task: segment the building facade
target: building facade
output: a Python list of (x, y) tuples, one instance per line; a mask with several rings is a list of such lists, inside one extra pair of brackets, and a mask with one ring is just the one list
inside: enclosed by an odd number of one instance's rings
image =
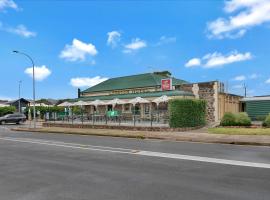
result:
[[(168, 100), (171, 99), (178, 98), (203, 99), (207, 101), (207, 121), (210, 123), (219, 121), (225, 112), (226, 112), (233, 107), (230, 111), (236, 112), (240, 112), (240, 96), (233, 95), (224, 93), (222, 84), (217, 81), (198, 83), (190, 83), (186, 81), (172, 77), (169, 72), (165, 71), (166, 72), (155, 72), (122, 77), (112, 78), (99, 84), (82, 91), (78, 91), (78, 98), (73, 101), (80, 101), (89, 102), (90, 105), (85, 106), (88, 113), (97, 113), (104, 114), (110, 110), (116, 110), (127, 116), (138, 115), (142, 118), (149, 118), (150, 114), (157, 113), (166, 114), (168, 109)], [(164, 101), (157, 102), (159, 99), (164, 99)], [(230, 98), (233, 98), (233, 101), (229, 101)], [(112, 102), (120, 102), (114, 104)], [(137, 98), (138, 101), (134, 100)]]

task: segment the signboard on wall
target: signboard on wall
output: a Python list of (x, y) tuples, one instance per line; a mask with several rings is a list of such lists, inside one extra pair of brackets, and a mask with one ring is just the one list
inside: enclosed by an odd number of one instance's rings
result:
[(168, 79), (162, 79), (161, 82), (161, 87), (162, 91), (165, 91), (172, 90), (172, 79), (170, 78)]

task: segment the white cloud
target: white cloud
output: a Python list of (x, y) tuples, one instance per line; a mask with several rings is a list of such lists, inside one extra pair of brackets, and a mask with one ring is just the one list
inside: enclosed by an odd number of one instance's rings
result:
[(71, 45), (67, 44), (63, 50), (61, 52), (59, 57), (67, 60), (68, 61), (83, 61), (85, 60), (87, 55), (94, 56), (98, 53), (97, 49), (96, 48), (93, 44), (89, 43), (89, 44), (83, 42), (75, 38), (73, 40)]
[(270, 78), (265, 81), (266, 84), (270, 84)]
[(144, 41), (138, 38), (134, 38), (136, 39), (132, 39), (131, 43), (130, 43), (126, 45), (125, 44), (125, 49), (122, 51), (125, 53), (130, 53), (134, 51), (139, 50), (139, 49), (147, 47), (147, 43)]
[(121, 37), (121, 33), (117, 31), (110, 31), (112, 32), (108, 32), (107, 35), (108, 35), (107, 44), (108, 45), (114, 48), (115, 47), (117, 46), (118, 42), (120, 42)]
[(235, 52), (232, 52), (227, 55), (223, 55), (220, 53), (215, 52), (215, 53), (205, 55), (203, 58), (206, 62), (204, 66), (206, 68), (213, 68), (228, 64), (229, 64), (242, 61), (249, 60), (253, 57), (252, 56), (250, 52), (242, 53), (244, 54), (236, 52), (238, 51), (233, 51)]
[(240, 76), (237, 76), (233, 79), (236, 81), (242, 81), (246, 80), (246, 76), (242, 75), (238, 75)]
[(90, 77), (81, 77), (73, 78), (70, 80), (70, 84), (74, 87), (91, 87), (100, 83), (104, 81), (108, 80), (108, 78), (104, 77), (103, 78), (99, 76), (95, 76), (97, 77), (88, 78)]
[(0, 96), (0, 100), (5, 100), (10, 101), (16, 99), (11, 97), (5, 96)]
[(249, 78), (250, 79), (256, 79), (260, 76), (258, 74), (254, 73), (250, 75)]
[(158, 46), (171, 43), (175, 43), (176, 41), (176, 37), (173, 37), (161, 36), (159, 40), (159, 42), (157, 42), (156, 46)]
[[(39, 66), (35, 66), (35, 80), (40, 81), (41, 81), (47, 78), (51, 73), (50, 69), (49, 69), (44, 65), (40, 66), (39, 68)], [(32, 72), (33, 68), (31, 67), (30, 67), (26, 69), (25, 70), (24, 72), (31, 77), (33, 77), (33, 70)]]
[(13, 10), (18, 10), (18, 7), (16, 3), (12, 0), (0, 0), (0, 11), (2, 11), (8, 8), (15, 9)]
[(188, 67), (195, 66), (199, 66), (199, 64), (204, 68), (214, 68), (229, 64), (242, 61), (249, 60), (253, 57), (252, 56), (250, 52), (243, 53), (239, 53), (236, 51), (234, 51), (226, 55), (220, 54), (222, 53), (214, 52), (215, 53), (205, 55), (203, 58), (194, 58), (188, 61), (185, 66)]
[(224, 9), (226, 13), (231, 14), (228, 18), (219, 18), (214, 21), (209, 23), (207, 28), (209, 32), (209, 37), (217, 38), (221, 39), (226, 38), (235, 38), (243, 36), (249, 28), (260, 25), (265, 23), (270, 22), (270, 0), (232, 0), (230, 1), (226, 1)]
[(14, 28), (9, 28), (5, 30), (8, 32), (13, 33), (26, 38), (35, 37), (37, 34), (34, 32), (30, 31), (23, 25), (18, 25), (18, 26)]
[(185, 65), (185, 67), (191, 67), (200, 66), (201, 64), (201, 60), (198, 58), (193, 58), (189, 60)]
[(4, 26), (0, 21), (0, 30), (14, 34), (18, 35), (22, 37), (28, 38), (33, 37), (34, 37), (38, 34), (36, 32), (30, 31), (23, 25), (22, 24), (15, 27)]

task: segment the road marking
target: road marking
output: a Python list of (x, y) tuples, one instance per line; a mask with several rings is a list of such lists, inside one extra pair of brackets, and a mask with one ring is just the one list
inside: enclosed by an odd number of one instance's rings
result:
[(225, 159), (213, 158), (209, 157), (195, 156), (179, 154), (175, 154), (159, 152), (148, 151), (132, 149), (119, 148), (102, 146), (89, 145), (72, 143), (68, 143), (56, 141), (48, 140), (36, 139), (22, 138), (4, 137), (0, 137), (0, 140), (8, 141), (25, 143), (38, 144), (52, 146), (69, 148), (76, 149), (96, 151), (116, 153), (127, 154), (146, 156), (152, 157), (165, 158), (194, 161), (199, 162), (205, 162), (209, 163), (229, 165), (236, 166), (250, 167), (259, 168), (263, 168), (270, 169), (270, 164), (266, 163), (262, 163), (242, 161)]

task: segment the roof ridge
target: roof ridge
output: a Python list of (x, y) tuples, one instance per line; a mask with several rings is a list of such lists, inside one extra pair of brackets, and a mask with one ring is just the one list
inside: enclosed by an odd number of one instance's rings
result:
[(131, 77), (143, 75), (150, 74), (154, 74), (152, 73), (142, 73), (140, 74), (129, 75), (125, 76), (126, 75), (122, 76), (115, 77), (108, 79), (108, 80), (120, 78), (127, 77)]

